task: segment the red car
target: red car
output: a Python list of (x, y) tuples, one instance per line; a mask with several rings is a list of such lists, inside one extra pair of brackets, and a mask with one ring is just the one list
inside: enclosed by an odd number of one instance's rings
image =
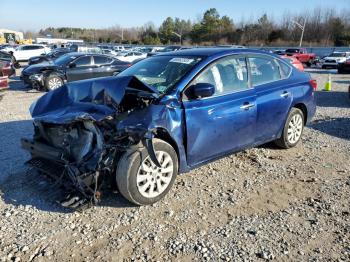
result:
[(13, 64), (11, 60), (6, 60), (0, 59), (0, 77), (3, 76), (7, 76), (9, 77), (15, 74), (15, 69)]
[(287, 61), (296, 68), (300, 71), (304, 72), (304, 67), (302, 63), (296, 58), (292, 56), (282, 55), (284, 56), (280, 56)]
[(302, 63), (303, 63), (308, 66), (310, 66), (315, 63), (316, 59), (316, 55), (313, 53), (308, 53), (306, 49), (304, 48), (290, 48), (285, 51), (287, 56), (291, 56), (297, 59)]
[(6, 76), (0, 76), (0, 90), (7, 89), (9, 88), (8, 83), (8, 77)]

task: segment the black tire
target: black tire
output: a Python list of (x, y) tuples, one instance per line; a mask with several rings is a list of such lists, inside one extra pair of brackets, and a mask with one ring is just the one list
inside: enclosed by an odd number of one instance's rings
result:
[(20, 69), (21, 67), (20, 63), (16, 61), (13, 63), (15, 69)]
[[(292, 108), (288, 116), (283, 129), (282, 134), (280, 138), (274, 141), (276, 145), (282, 148), (287, 149), (294, 147), (298, 144), (301, 139), (304, 127), (305, 119), (304, 113), (299, 109), (297, 108)], [(290, 123), (292, 119), (296, 114), (299, 114), (301, 117), (302, 121), (302, 125), (301, 132), (300, 136), (296, 142), (293, 142), (293, 143), (288, 140), (288, 128)]]
[(44, 83), (44, 87), (46, 91), (51, 91), (57, 89), (57, 87), (54, 87), (54, 86), (50, 84), (52, 80), (53, 81), (57, 81), (60, 82), (60, 86), (62, 86), (64, 83), (63, 79), (60, 77), (54, 74), (52, 75), (51, 75), (45, 78)]
[(173, 174), (170, 182), (165, 190), (159, 195), (155, 197), (151, 198), (146, 197), (141, 194), (138, 188), (137, 183), (137, 175), (139, 168), (145, 159), (149, 156), (148, 151), (146, 147), (141, 147), (136, 150), (130, 150), (124, 153), (119, 160), (116, 172), (116, 181), (119, 191), (122, 195), (124, 197), (131, 202), (137, 205), (149, 205), (159, 201), (166, 195), (171, 188), (173, 184), (178, 173), (178, 158), (176, 152), (172, 146), (166, 142), (162, 140), (158, 139), (153, 139), (153, 144), (156, 151), (163, 151), (169, 154), (173, 162)]

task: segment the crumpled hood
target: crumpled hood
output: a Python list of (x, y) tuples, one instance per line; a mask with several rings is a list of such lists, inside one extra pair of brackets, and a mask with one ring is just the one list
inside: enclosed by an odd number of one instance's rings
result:
[(80, 81), (69, 83), (53, 91), (49, 92), (40, 98), (30, 106), (30, 112), (35, 121), (40, 121), (48, 123), (60, 124), (64, 124), (79, 120), (86, 120), (99, 121), (115, 113), (117, 107), (121, 102), (126, 92), (133, 90), (154, 94), (155, 98), (159, 94), (158, 90), (142, 82), (133, 76), (126, 76), (120, 77), (109, 77)]
[(59, 67), (55, 64), (51, 62), (44, 62), (46, 63), (41, 63), (27, 66), (23, 71), (28, 74), (32, 74), (39, 73), (45, 70), (51, 69), (53, 70)]

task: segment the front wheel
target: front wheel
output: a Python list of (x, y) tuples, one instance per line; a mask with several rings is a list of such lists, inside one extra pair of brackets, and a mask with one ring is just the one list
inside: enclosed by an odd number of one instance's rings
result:
[(153, 145), (157, 159), (161, 167), (157, 167), (151, 159), (146, 146), (132, 152), (125, 152), (120, 159), (117, 167), (116, 176), (116, 180), (119, 191), (123, 196), (131, 202), (138, 205), (150, 205), (162, 199), (168, 192), (171, 188), (178, 173), (178, 158), (176, 152), (173, 147), (164, 141), (159, 139), (153, 139)]
[(304, 115), (302, 111), (300, 109), (296, 108), (292, 108), (285, 123), (283, 131), (281, 136), (277, 141), (276, 139), (275, 144), (282, 148), (288, 149), (293, 147), (297, 145), (301, 138), (304, 127)]
[(58, 88), (64, 84), (63, 79), (56, 75), (50, 75), (52, 76), (48, 76), (45, 80), (45, 89), (48, 91), (52, 91)]

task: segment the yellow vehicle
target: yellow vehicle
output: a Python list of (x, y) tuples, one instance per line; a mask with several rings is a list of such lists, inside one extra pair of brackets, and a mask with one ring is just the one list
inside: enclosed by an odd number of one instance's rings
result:
[(18, 41), (18, 44), (32, 44), (32, 39), (22, 39)]

